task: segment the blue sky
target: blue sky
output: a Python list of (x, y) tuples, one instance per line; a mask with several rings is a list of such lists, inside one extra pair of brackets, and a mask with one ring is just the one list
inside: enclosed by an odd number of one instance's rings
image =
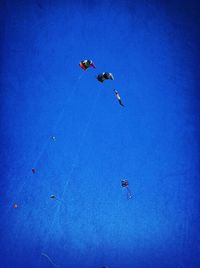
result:
[[(0, 77), (1, 95), (1, 151), (0, 155), (1, 173), (0, 191), (1, 195), (0, 259), (2, 268), (35, 267), (52, 267), (52, 263), (42, 253), (47, 254), (53, 262), (62, 267), (110, 267), (196, 268), (200, 266), (198, 218), (199, 214), (199, 102), (198, 84), (199, 66), (199, 5), (197, 1), (151, 1), (1, 1), (1, 73)], [(128, 178), (134, 197), (130, 200), (126, 200), (126, 191), (120, 187), (120, 182), (123, 177)], [(97, 68), (83, 72), (78, 65), (82, 59), (92, 59)], [(114, 81), (106, 81), (102, 84), (96, 80), (96, 75), (105, 71), (114, 73)], [(113, 93), (114, 88), (119, 91), (125, 107), (119, 105)], [(51, 194), (55, 194), (58, 200), (49, 199)], [(13, 209), (12, 204), (17, 203), (19, 208)], [(31, 168), (36, 168), (36, 174), (32, 174)], [(51, 140), (52, 135), (56, 137), (56, 141)]]

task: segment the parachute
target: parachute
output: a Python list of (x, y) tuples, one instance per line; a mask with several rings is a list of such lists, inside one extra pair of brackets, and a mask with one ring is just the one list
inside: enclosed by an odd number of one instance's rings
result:
[(127, 199), (131, 199), (133, 196), (133, 195), (129, 187), (129, 183), (127, 179), (123, 179), (122, 181), (121, 179), (121, 185), (123, 189), (124, 187), (127, 191)]
[(121, 186), (125, 188), (128, 187), (129, 183), (128, 184), (128, 180), (124, 179), (122, 180), (121, 181)]
[(114, 80), (114, 78), (112, 74), (113, 73), (104, 72), (100, 74), (96, 77), (98, 81), (103, 82), (106, 80)]
[(90, 67), (96, 68), (94, 64), (91, 60), (84, 60), (80, 62), (79, 65), (83, 70), (86, 70)]

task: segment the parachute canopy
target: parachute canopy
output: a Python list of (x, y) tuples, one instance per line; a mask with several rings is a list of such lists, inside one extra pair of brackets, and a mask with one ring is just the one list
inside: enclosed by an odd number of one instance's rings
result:
[(128, 187), (129, 184), (127, 179), (123, 179), (122, 181), (121, 179), (121, 186), (124, 187)]
[(114, 78), (112, 74), (113, 73), (104, 72), (102, 73), (97, 76), (97, 80), (101, 82), (104, 82), (106, 80), (114, 80)]
[(86, 70), (90, 67), (96, 68), (94, 64), (91, 60), (84, 60), (80, 62), (79, 65), (83, 70)]

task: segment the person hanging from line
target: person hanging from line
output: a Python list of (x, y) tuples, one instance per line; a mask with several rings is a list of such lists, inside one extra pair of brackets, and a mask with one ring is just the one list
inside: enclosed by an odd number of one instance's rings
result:
[(122, 104), (121, 98), (117, 90), (113, 89), (115, 90), (113, 90), (118, 101), (120, 105), (124, 107), (123, 102)]
[(127, 179), (123, 179), (122, 181), (121, 179), (121, 185), (124, 189), (125, 187), (127, 191), (127, 199), (131, 199), (132, 198), (132, 194), (130, 189), (129, 188), (129, 183)]
[(90, 67), (96, 68), (93, 62), (91, 61), (93, 60), (84, 60), (80, 62), (79, 65), (83, 70), (86, 70)]

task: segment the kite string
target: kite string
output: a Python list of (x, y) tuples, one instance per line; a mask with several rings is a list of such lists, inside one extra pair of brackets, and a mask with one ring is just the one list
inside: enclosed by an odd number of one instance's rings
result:
[[(91, 123), (96, 105), (100, 95), (100, 90), (97, 96), (95, 101), (94, 99), (94, 102), (90, 115), (89, 119), (85, 128), (82, 134), (81, 139), (81, 140), (78, 151), (74, 159), (74, 163), (73, 163), (70, 171), (68, 177), (68, 179), (64, 185), (63, 189), (63, 193), (61, 194), (61, 198), (60, 198), (63, 202), (63, 198), (66, 192), (68, 184), (69, 184), (71, 177), (74, 171), (74, 169), (77, 164), (79, 160), (80, 155), (83, 143), (89, 127)], [(49, 234), (51, 233), (53, 225), (54, 225), (56, 218), (60, 210), (60, 205), (61, 207), (62, 203), (59, 203), (53, 217), (53, 219), (49, 228)], [(46, 239), (44, 240), (47, 240), (47, 236)]]
[[(72, 89), (71, 93), (67, 100), (67, 102), (69, 101), (75, 92), (78, 87), (79, 83), (79, 82), (82, 78), (83, 76), (83, 72), (77, 79), (76, 83), (75, 83), (73, 88)], [(55, 125), (54, 126), (53, 130), (54, 132), (60, 123), (63, 117), (66, 105), (65, 107), (65, 104), (59, 116)]]
[(74, 163), (72, 166), (72, 169), (70, 173), (69, 179), (67, 180), (65, 185), (64, 186), (63, 195), (62, 193), (61, 200), (65, 194), (65, 192), (66, 190), (72, 175), (75, 167), (78, 163), (82, 147), (83, 144), (87, 133), (93, 117), (94, 111), (96, 107), (96, 105), (100, 95), (100, 90), (95, 100), (94, 101), (93, 106), (91, 111), (90, 116), (83, 132), (81, 137), (81, 141), (79, 146), (79, 150), (78, 151), (75, 158)]
[(51, 264), (55, 267), (61, 267), (59, 265), (55, 264), (47, 254), (43, 253), (41, 253), (41, 255), (47, 258)]
[[(45, 151), (48, 146), (49, 142), (49, 139), (47, 139), (38, 155), (38, 156), (34, 162), (33, 167), (36, 168), (41, 158)], [(70, 96), (68, 97), (66, 102), (68, 102), (71, 98), (75, 92), (78, 87), (79, 83), (83, 76), (83, 72), (77, 79), (72, 89)], [(58, 117), (57, 118), (56, 122), (53, 127), (53, 133), (54, 133), (58, 125), (61, 121), (63, 117), (65, 111), (65, 107), (67, 107), (64, 105)], [(24, 181), (21, 186), (18, 192), (19, 195), (21, 195), (21, 191), (22, 192), (27, 181), (28, 180), (24, 180)]]
[[(60, 123), (63, 117), (65, 110), (66, 106), (64, 104), (63, 107), (52, 129), (53, 129), (53, 133), (54, 133), (57, 127)], [(83, 76), (83, 72), (77, 79), (73, 87), (70, 95), (67, 99), (66, 102), (70, 102), (69, 101), (75, 92), (78, 87), (79, 83), (79, 82)], [(49, 144), (49, 140), (47, 140), (39, 154), (39, 155), (34, 164), (34, 167), (36, 167), (47, 146)]]

